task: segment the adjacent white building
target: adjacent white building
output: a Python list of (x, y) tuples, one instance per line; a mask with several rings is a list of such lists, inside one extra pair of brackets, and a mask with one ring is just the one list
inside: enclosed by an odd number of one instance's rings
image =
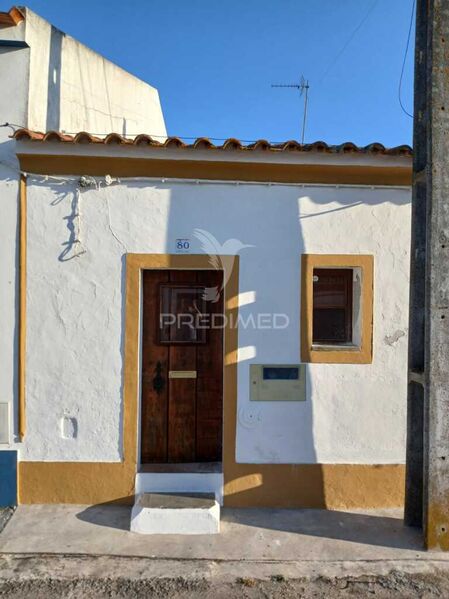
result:
[(1, 242), (0, 261), (0, 382), (0, 448), (5, 449), (17, 439), (18, 363), (18, 324), (16, 314), (18, 299), (18, 225), (19, 167), (15, 152), (15, 143), (10, 137), (19, 126), (42, 131), (53, 129), (60, 131), (118, 132), (123, 135), (134, 135), (143, 131), (163, 140), (167, 134), (157, 89), (127, 72), (56, 28), (28, 8), (14, 7), (8, 12), (0, 13), (0, 71), (1, 83), (0, 106), (0, 235)]

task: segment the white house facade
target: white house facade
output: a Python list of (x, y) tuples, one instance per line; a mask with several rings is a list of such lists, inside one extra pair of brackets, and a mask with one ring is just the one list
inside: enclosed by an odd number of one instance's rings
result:
[[(405, 454), (411, 152), (406, 146), (387, 150), (377, 143), (368, 147), (285, 144), (273, 146), (263, 142), (244, 147), (234, 139), (216, 147), (204, 138), (189, 146), (173, 137), (164, 142), (142, 135), (131, 140), (117, 134), (102, 138), (87, 134), (39, 133), (22, 128), (10, 142), (22, 173), (20, 222), (16, 225), (15, 203), (4, 212), (13, 232), (19, 231), (20, 296), (4, 318), (21, 324), (17, 354), (21, 376), (11, 439), (2, 448), (18, 450), (19, 503), (131, 501), (136, 491), (214, 491), (228, 506), (324, 507), (337, 508), (393, 506), (402, 503)], [(15, 236), (2, 237), (2, 255), (14, 246)], [(11, 379), (15, 368), (12, 356), (2, 364)]]

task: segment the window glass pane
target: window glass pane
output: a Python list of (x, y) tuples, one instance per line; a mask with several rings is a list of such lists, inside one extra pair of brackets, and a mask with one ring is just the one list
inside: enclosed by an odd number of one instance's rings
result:
[[(347, 303), (348, 279), (348, 269), (316, 269), (314, 272), (314, 283), (313, 287), (314, 299), (314, 308), (329, 307), (341, 307), (345, 308)], [(349, 272), (352, 281), (352, 269)]]
[(263, 367), (263, 380), (299, 380), (299, 369), (296, 367)]
[(348, 341), (346, 333), (346, 321), (344, 309), (313, 309), (313, 342), (326, 342), (331, 343)]
[(352, 269), (314, 269), (313, 282), (313, 342), (322, 343), (344, 343), (352, 341), (352, 317), (353, 275)]
[(185, 343), (187, 344), (204, 343), (206, 339), (205, 312), (206, 314), (204, 295), (205, 291), (204, 287), (200, 287), (173, 285), (162, 285), (160, 288), (160, 308), (159, 323), (160, 343), (180, 344)]

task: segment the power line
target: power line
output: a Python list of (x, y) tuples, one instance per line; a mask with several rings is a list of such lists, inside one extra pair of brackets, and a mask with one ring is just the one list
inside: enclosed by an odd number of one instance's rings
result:
[(325, 71), (319, 82), (321, 83), (338, 61), (341, 56), (364, 24), (372, 13), (378, 2), (378, 0), (374, 0), (361, 20), (351, 34), (339, 52), (335, 56)]
[[(203, 137), (211, 141), (226, 141), (229, 139), (235, 139), (232, 137), (222, 138), (198, 135), (196, 136), (172, 135), (164, 135), (147, 133), (131, 134), (122, 134), (114, 131), (100, 132), (92, 132), (88, 131), (87, 134), (94, 136), (107, 136), (115, 133), (124, 138), (134, 138), (142, 134), (152, 138), (158, 138), (164, 140), (170, 137), (176, 137), (182, 140), (190, 140), (194, 141)], [(9, 127), (13, 129), (27, 129), (27, 127), (19, 124), (6, 122), (0, 125), (0, 127)], [(261, 138), (255, 139), (249, 139), (236, 138), (239, 142), (249, 144), (258, 142)], [(56, 131), (62, 135), (75, 135), (81, 132), (79, 131), (69, 131), (65, 130), (63, 131)], [(278, 141), (274, 140), (265, 140), (272, 145), (285, 143), (286, 140), (282, 140)]]
[(402, 66), (401, 71), (398, 88), (398, 97), (399, 103), (403, 112), (411, 118), (413, 118), (413, 115), (409, 113), (406, 109), (403, 104), (401, 95), (402, 91), (402, 84), (405, 67), (407, 57), (410, 43), (413, 20), (414, 13), (416, 0), (413, 0), (411, 13), (409, 26), (406, 45)]

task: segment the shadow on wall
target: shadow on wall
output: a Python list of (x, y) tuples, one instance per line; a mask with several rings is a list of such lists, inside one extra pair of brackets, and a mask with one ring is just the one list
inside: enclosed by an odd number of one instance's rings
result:
[[(322, 470), (318, 464), (314, 434), (314, 403), (308, 375), (308, 392), (306, 402), (249, 402), (249, 363), (299, 363), (300, 254), (307, 250), (302, 229), (302, 217), (316, 216), (321, 213), (308, 214), (301, 210), (304, 191), (292, 186), (272, 187), (265, 185), (180, 184), (173, 182), (162, 184), (147, 182), (147, 189), (170, 189), (170, 207), (166, 230), (166, 254), (175, 254), (177, 238), (188, 238), (192, 241), (191, 254), (205, 253), (193, 232), (199, 228), (212, 234), (221, 245), (232, 239), (254, 247), (241, 249), (239, 294), (253, 299), (239, 309), (244, 320), (252, 313), (283, 313), (292, 315), (289, 327), (281, 330), (245, 328), (239, 329), (239, 347), (252, 348), (250, 353), (238, 358), (238, 407), (224, 405), (226, 425), (231, 431), (232, 443), (227, 443), (225, 465), (226, 505), (241, 506), (327, 507), (326, 492)], [(363, 203), (374, 206), (382, 200), (378, 194), (361, 193), (367, 202), (340, 201), (341, 209), (349, 210)], [(318, 193), (316, 204), (335, 203), (337, 194), (328, 189)], [(148, 226), (148, 238), (155, 220), (140, 220), (131, 214), (127, 225)], [(286, 443), (290, 446), (289, 455), (300, 456), (301, 465), (285, 459)], [(122, 301), (125, 302), (125, 264), (122, 252)], [(128, 182), (126, 187), (140, 189), (144, 185)], [(134, 247), (133, 242), (127, 242), (127, 249)], [(72, 207), (70, 219), (77, 212)], [(122, 356), (124, 361), (124, 348), (122, 339)], [(67, 193), (61, 192), (60, 201)]]
[[(80, 212), (81, 192), (77, 186), (74, 190), (69, 192), (71, 196), (71, 201), (70, 206), (71, 212), (64, 217), (69, 234), (67, 241), (63, 242), (62, 245), (65, 246), (59, 255), (58, 260), (62, 262), (68, 261), (79, 257), (85, 253), (81, 240), (81, 217)], [(56, 194), (56, 198), (52, 203), (52, 205), (56, 205), (66, 197), (66, 193), (60, 191)]]
[[(257, 322), (259, 313), (298, 315), (299, 289), (299, 255), (304, 245), (298, 213), (298, 188), (280, 187), (281, 201), (273, 201), (274, 188), (264, 185), (201, 184), (188, 186), (174, 183), (172, 187), (166, 239), (166, 254), (176, 253), (176, 240), (183, 237), (190, 240), (192, 254), (215, 253), (234, 253), (233, 246), (240, 256), (239, 291), (240, 306), (239, 311), (239, 355), (237, 360), (238, 406), (224, 405), (224, 441), (225, 505), (240, 506), (261, 506), (265, 505), (325, 507), (323, 480), (320, 469), (313, 466), (301, 489), (285, 488), (277, 473), (284, 475), (288, 479), (290, 465), (283, 463), (282, 423), (286, 423), (290, 430), (290, 442), (301, 455), (307, 456), (306, 461), (312, 463), (317, 462), (313, 436), (313, 404), (309, 386), (307, 402), (254, 402), (249, 399), (249, 363), (284, 364), (299, 362), (299, 341), (297, 316), (293, 316), (287, 329), (263, 329), (257, 325), (242, 326), (242, 322)], [(215, 238), (219, 245), (216, 250), (195, 235), (196, 230), (203, 230)], [(296, 439), (292, 441), (292, 427), (296, 427)], [(234, 361), (234, 357), (227, 355), (227, 361)], [(291, 280), (291, 272), (295, 272), (295, 280)], [(225, 396), (225, 400), (237, 401)]]
[(62, 44), (65, 34), (53, 26), (51, 26), (49, 55), (47, 97), (46, 131), (52, 130), (59, 131), (61, 118), (61, 78), (62, 56)]
[(32, 183), (34, 187), (50, 188), (53, 193), (53, 199), (50, 204), (52, 207), (56, 207), (63, 202), (71, 212), (63, 216), (68, 233), (65, 239), (60, 240), (63, 248), (58, 255), (59, 262), (66, 262), (79, 257), (86, 252), (82, 244), (81, 231), (81, 192), (76, 183), (70, 179), (57, 181), (47, 180), (44, 178), (37, 177), (32, 179)]
[[(249, 363), (279, 364), (300, 362), (299, 308), (300, 296), (300, 254), (307, 252), (302, 227), (302, 219), (319, 216), (322, 211), (301, 212), (306, 193), (312, 196), (314, 205), (331, 205), (325, 212), (349, 211), (362, 204), (373, 206), (383, 202), (405, 204), (409, 201), (407, 195), (382, 195), (361, 188), (358, 200), (354, 201), (354, 194), (342, 194), (340, 189), (324, 188), (318, 192), (285, 186), (205, 184), (185, 186), (174, 183), (172, 187), (165, 252), (176, 253), (176, 238), (190, 238), (192, 253), (204, 253), (193, 232), (200, 229), (208, 231), (222, 244), (233, 238), (255, 247), (241, 250), (239, 295), (252, 296), (254, 301), (240, 308), (239, 312), (244, 320), (252, 313), (280, 313), (293, 315), (288, 328), (281, 330), (259, 330), (239, 328), (239, 347), (252, 350), (245, 356), (240, 355), (238, 361), (238, 403), (235, 414), (230, 406), (223, 406), (234, 443), (225, 446), (225, 505), (236, 507), (242, 506), (327, 507), (326, 492), (322, 470), (318, 465), (314, 432), (314, 401), (307, 367), (307, 400), (303, 402), (249, 402)], [(301, 456), (302, 465), (290, 463), (286, 456)], [(360, 253), (366, 252), (366, 247), (359, 247)], [(337, 246), (334, 253), (341, 253)]]

